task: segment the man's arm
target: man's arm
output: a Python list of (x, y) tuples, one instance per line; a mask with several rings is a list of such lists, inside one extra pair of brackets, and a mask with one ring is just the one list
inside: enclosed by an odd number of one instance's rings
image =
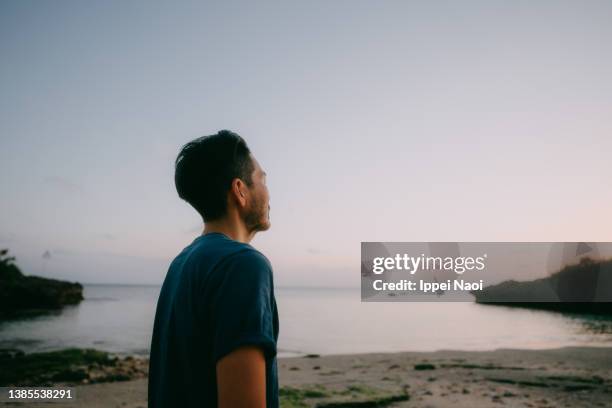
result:
[(219, 360), (216, 365), (218, 404), (218, 408), (265, 408), (266, 404), (266, 382), (265, 359), (262, 349), (255, 346), (244, 346), (236, 349)]

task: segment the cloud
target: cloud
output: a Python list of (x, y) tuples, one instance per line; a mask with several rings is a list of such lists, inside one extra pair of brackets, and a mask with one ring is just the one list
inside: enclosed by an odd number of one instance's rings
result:
[(102, 238), (106, 240), (110, 240), (113, 241), (117, 239), (116, 235), (109, 233), (101, 233), (103, 234), (98, 234), (98, 237)]
[(92, 257), (108, 258), (141, 260), (148, 261), (160, 261), (158, 260), (166, 261), (166, 259), (162, 257), (156, 256), (146, 257), (148, 256), (135, 255), (105, 251), (100, 251), (94, 250), (90, 251), (82, 250), (78, 250), (67, 248), (55, 248), (50, 251), (53, 256), (71, 257), (89, 259)]
[(43, 182), (62, 192), (72, 194), (82, 195), (86, 195), (85, 189), (78, 184), (70, 180), (63, 177), (55, 176), (48, 176), (43, 179)]
[(61, 248), (59, 249), (54, 249), (52, 250), (52, 254), (56, 255), (67, 256), (76, 256), (81, 254), (80, 252), (68, 249)]
[(11, 243), (15, 241), (16, 240), (16, 236), (13, 232), (10, 232), (6, 233), (0, 233), (0, 243)]

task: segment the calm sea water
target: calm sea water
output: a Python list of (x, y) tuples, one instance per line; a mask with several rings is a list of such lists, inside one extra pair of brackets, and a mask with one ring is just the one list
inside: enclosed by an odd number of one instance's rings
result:
[[(405, 351), (430, 351), (444, 349), (469, 350), (490, 350), (498, 348), (553, 348), (573, 345), (612, 346), (612, 319), (579, 317), (543, 311), (479, 305), (472, 303), (360, 303), (360, 289), (275, 288), (280, 317), (279, 355), (286, 356), (308, 353), (329, 354)], [(85, 300), (78, 305), (47, 315), (21, 320), (0, 322), (0, 348), (19, 348), (28, 352), (52, 350), (68, 347), (91, 347), (122, 354), (148, 355), (156, 302), (160, 287), (153, 286), (84, 285)]]

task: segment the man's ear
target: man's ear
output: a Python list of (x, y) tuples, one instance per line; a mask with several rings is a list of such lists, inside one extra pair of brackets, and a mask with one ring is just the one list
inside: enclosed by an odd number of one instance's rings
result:
[(239, 178), (235, 178), (232, 182), (231, 187), (231, 192), (233, 196), (236, 200), (242, 207), (246, 206), (246, 202), (247, 198), (246, 194), (246, 186), (244, 182)]

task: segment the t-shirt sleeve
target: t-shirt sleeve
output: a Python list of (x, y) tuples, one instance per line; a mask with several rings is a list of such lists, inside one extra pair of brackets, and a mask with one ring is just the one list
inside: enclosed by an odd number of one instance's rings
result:
[(214, 295), (213, 310), (214, 315), (213, 358), (215, 362), (239, 347), (248, 345), (259, 346), (267, 359), (274, 357), (276, 353), (276, 342), (273, 326), (273, 291), (272, 271), (269, 263), (265, 257), (256, 251), (245, 251), (231, 256), (220, 265), (218, 270), (220, 283)]

